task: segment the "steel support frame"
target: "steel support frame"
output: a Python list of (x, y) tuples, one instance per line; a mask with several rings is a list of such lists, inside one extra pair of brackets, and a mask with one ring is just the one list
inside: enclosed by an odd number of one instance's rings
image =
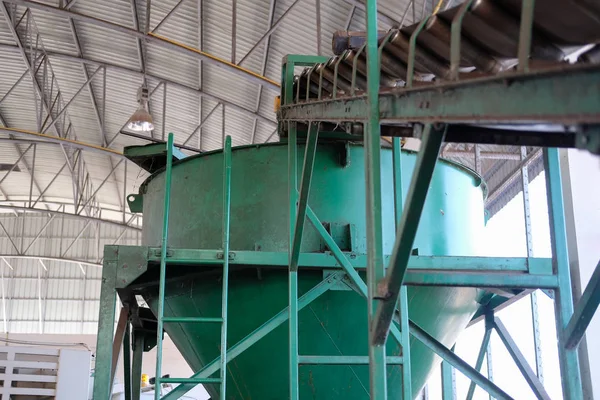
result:
[[(463, 119), (475, 122), (532, 119), (556, 122), (573, 122), (571, 114), (579, 116), (577, 122), (599, 123), (598, 104), (591, 92), (584, 88), (600, 78), (599, 69), (585, 67), (572, 70), (570, 75), (561, 75), (561, 71), (548, 71), (533, 75), (515, 74), (512, 86), (501, 88), (493, 79), (482, 79), (466, 85), (459, 83), (447, 85), (454, 95), (458, 93), (463, 100), (479, 102), (470, 105), (453, 103), (451, 107), (440, 99), (446, 92), (436, 87), (435, 92), (427, 88), (406, 90), (402, 96), (379, 94), (377, 61), (375, 54), (377, 26), (368, 15), (376, 14), (376, 0), (367, 1), (367, 49), (371, 35), (371, 56), (368, 65), (377, 72), (368, 74), (369, 89), (366, 95), (350, 98), (314, 101), (298, 104), (283, 103), (280, 114), (280, 124), (292, 124), (310, 119), (321, 121), (353, 121), (367, 123), (378, 128), (365, 129), (365, 145), (367, 154), (374, 151), (368, 147), (375, 141), (375, 148), (379, 153), (378, 130), (380, 117), (392, 121), (417, 122), (452, 122)], [(573, 313), (566, 247), (563, 207), (557, 149), (544, 149), (552, 238), (553, 260), (552, 278), (556, 293), (555, 305), (563, 388), (563, 395), (567, 398), (582, 398), (579, 366), (576, 352), (566, 346), (565, 329)], [(569, 110), (569, 105), (557, 111), (549, 102), (530, 102), (531, 95), (542, 99), (546, 90), (562, 85), (573, 86), (582, 87), (573, 103), (578, 110)], [(381, 367), (386, 361), (374, 356), (371, 362), (371, 397), (377, 399), (385, 399), (385, 378), (381, 376)], [(529, 104), (510, 105), (497, 108), (493, 103), (481, 100), (495, 91), (505, 91), (515, 91), (511, 98), (522, 99)], [(367, 199), (376, 198), (377, 178), (379, 165), (367, 156)], [(532, 19), (525, 17), (521, 27), (523, 39), (520, 43), (520, 55), (524, 61), (530, 41), (529, 32)], [(499, 278), (508, 288), (519, 281), (537, 277), (534, 270), (511, 281), (508, 276)], [(377, 238), (369, 227), (369, 258), (377, 260)], [(497, 398), (508, 398), (505, 393), (496, 391), (490, 382), (474, 375)], [(428, 107), (422, 108), (415, 106), (424, 102), (431, 104), (444, 104), (444, 110)], [(367, 269), (370, 277), (376, 276), (378, 263), (372, 262)], [(595, 301), (584, 301), (580, 309), (596, 309)], [(533, 1), (524, 1), (525, 15), (529, 17)], [(377, 225), (377, 210), (374, 215), (369, 215), (370, 224)], [(582, 104), (581, 93), (593, 96)], [(526, 371), (531, 381), (538, 380), (531, 371)], [(544, 398), (543, 389), (536, 392), (540, 398)], [(456, 278), (444, 277), (445, 284)], [(287, 77), (284, 68), (283, 81), (285, 86)], [(438, 354), (443, 353), (448, 349), (438, 348)], [(464, 110), (468, 110), (469, 115), (460, 116)], [(570, 338), (573, 333), (569, 329), (566, 336)], [(436, 282), (427, 281), (431, 284), (441, 284), (441, 280)], [(375, 208), (371, 202), (368, 213)], [(484, 352), (484, 345), (480, 354), (482, 360)], [(419, 338), (428, 341), (426, 335)], [(580, 319), (573, 319), (573, 325)], [(597, 294), (593, 287), (590, 292)], [(528, 70), (525, 63), (523, 70)]]

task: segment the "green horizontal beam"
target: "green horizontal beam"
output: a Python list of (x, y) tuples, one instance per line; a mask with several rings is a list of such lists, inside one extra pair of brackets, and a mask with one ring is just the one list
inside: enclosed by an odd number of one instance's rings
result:
[(161, 378), (160, 381), (162, 383), (185, 384), (216, 384), (221, 383), (221, 378)]
[[(530, 73), (515, 73), (477, 79), (424, 86), (410, 89), (402, 88), (389, 90), (379, 95), (380, 122), (461, 123), (525, 122), (582, 123), (600, 123), (600, 96), (597, 91), (600, 84), (600, 65), (562, 66), (558, 68)], [(349, 97), (281, 106), (279, 121), (367, 121), (369, 107), (366, 96)], [(539, 101), (530, 101), (535, 98)]]
[(218, 318), (202, 317), (163, 317), (163, 322), (166, 323), (222, 323), (223, 319), (219, 317)]
[[(369, 365), (369, 356), (299, 356), (299, 364), (308, 365)], [(403, 364), (403, 356), (388, 356), (386, 359), (386, 364), (391, 365), (399, 365)]]
[[(408, 269), (419, 270), (487, 271), (502, 272), (526, 272), (534, 269), (538, 275), (552, 274), (552, 263), (550, 258), (469, 257), (441, 256), (411, 256)], [(289, 253), (283, 252), (231, 251), (229, 255), (229, 264), (244, 265), (279, 266), (288, 267)], [(167, 263), (171, 264), (194, 265), (210, 265), (222, 263), (223, 252), (218, 250), (178, 249), (168, 250)], [(340, 266), (335, 256), (329, 253), (301, 253), (299, 259), (299, 267), (335, 268)], [(352, 253), (344, 253), (356, 269), (366, 269), (366, 255), (359, 255)], [(158, 248), (150, 248), (148, 261), (157, 263), (160, 259), (160, 253)], [(383, 258), (386, 263), (390, 260), (388, 255)]]
[(445, 271), (425, 272), (408, 270), (406, 275), (405, 284), (415, 286), (444, 286), (467, 287), (498, 288), (543, 289), (554, 289), (558, 287), (558, 280), (556, 276), (550, 275), (540, 275), (509, 273), (480, 272), (460, 273)]

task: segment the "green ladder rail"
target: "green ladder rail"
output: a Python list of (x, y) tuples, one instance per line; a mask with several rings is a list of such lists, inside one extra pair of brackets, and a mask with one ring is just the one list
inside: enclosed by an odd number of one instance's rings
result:
[[(159, 297), (157, 317), (157, 352), (155, 382), (155, 400), (161, 400), (161, 384), (165, 383), (182, 384), (220, 384), (220, 400), (226, 399), (227, 330), (228, 288), (229, 272), (230, 224), (231, 192), (231, 166), (232, 162), (231, 147), (231, 137), (227, 135), (223, 152), (224, 183), (223, 188), (223, 217), (222, 221), (223, 231), (222, 243), (223, 253), (223, 260), (216, 260), (215, 264), (222, 265), (223, 270), (222, 287), (222, 314), (220, 318), (214, 317), (164, 317), (164, 310), (167, 258), (169, 217), (172, 174), (172, 156), (174, 148), (173, 144), (174, 139), (170, 132), (167, 144), (167, 160), (165, 170), (165, 193), (160, 261)], [(221, 324), (220, 378), (199, 377), (181, 378), (161, 377), (162, 361), (163, 328), (165, 323), (216, 323)]]

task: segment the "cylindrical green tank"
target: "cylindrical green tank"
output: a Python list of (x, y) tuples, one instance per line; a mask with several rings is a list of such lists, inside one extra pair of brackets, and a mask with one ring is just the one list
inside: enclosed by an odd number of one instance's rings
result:
[[(287, 145), (276, 144), (235, 148), (232, 157), (231, 224), (231, 250), (274, 251), (288, 253), (288, 202)], [(474, 172), (442, 160), (436, 166), (414, 247), (420, 255), (476, 255), (477, 241), (484, 226), (484, 197), (480, 179)], [(309, 203), (323, 223), (328, 223), (333, 236), (343, 250), (361, 254), (366, 253), (365, 188), (364, 152), (361, 146), (333, 144), (323, 144), (317, 150)], [(221, 245), (222, 219), (223, 153), (219, 151), (188, 158), (174, 165), (168, 246), (176, 248), (219, 249)], [(330, 290), (299, 312), (299, 354), (304, 355), (367, 355), (367, 302), (353, 290)], [(279, 400), (288, 398), (289, 385), (288, 359), (288, 324), (284, 323), (227, 365), (227, 399)], [(288, 305), (288, 275), (286, 270), (270, 268), (232, 268), (230, 275), (228, 323), (228, 345), (233, 345)], [(410, 287), (408, 291), (410, 318), (447, 346), (452, 346), (478, 307), (481, 291), (473, 288)], [(188, 316), (219, 317), (221, 309), (221, 268), (187, 267), (185, 278), (168, 280), (166, 287), (165, 316)], [(368, 399), (369, 376), (367, 366), (300, 366), (300, 399), (347, 400)], [(165, 329), (195, 372), (219, 355), (220, 328), (218, 324), (167, 324)], [(143, 244), (160, 246), (165, 173), (159, 172), (148, 179), (139, 190), (144, 196)], [(391, 150), (382, 148), (383, 224), (384, 252), (390, 255), (395, 237)], [(421, 344), (411, 339), (412, 384), (414, 396), (420, 391), (440, 359)], [(308, 222), (302, 244), (302, 252), (321, 252), (326, 250), (315, 229)], [(301, 270), (299, 274), (299, 295), (303, 294), (323, 279), (323, 270)], [(399, 398), (401, 389), (401, 366), (388, 366), (389, 398)], [(405, 197), (417, 155), (406, 151), (401, 157)], [(157, 306), (157, 287), (149, 287), (143, 296), (154, 311)], [(387, 346), (389, 355), (400, 355), (400, 348), (391, 336)], [(218, 385), (206, 387), (213, 397), (218, 399)], [(299, 146), (299, 175), (302, 169), (303, 146)]]

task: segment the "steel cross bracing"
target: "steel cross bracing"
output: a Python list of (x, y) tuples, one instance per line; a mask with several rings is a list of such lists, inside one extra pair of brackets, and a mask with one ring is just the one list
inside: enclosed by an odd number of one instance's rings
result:
[[(368, 258), (368, 290), (380, 299), (370, 330), (370, 392), (373, 399), (387, 398), (384, 347), (405, 278), (415, 232), (435, 164), (448, 126), (456, 121), (475, 123), (504, 121), (513, 123), (534, 121), (569, 124), (600, 124), (600, 99), (594, 89), (600, 79), (600, 66), (573, 67), (568, 75), (561, 69), (527, 74), (533, 15), (533, 1), (524, 0), (519, 47), (519, 73), (510, 77), (511, 85), (504, 84), (506, 77), (482, 79), (448, 84), (432, 88), (412, 88), (416, 38), (426, 20), (412, 33), (408, 67), (407, 89), (379, 93), (379, 62), (376, 0), (367, 1), (367, 36), (366, 40), (368, 84), (367, 94), (356, 97), (336, 98), (334, 81), (333, 99), (321, 100), (321, 75), (317, 99), (309, 100), (310, 70), (307, 77), (306, 100), (300, 101), (300, 90), (294, 93), (293, 68), (297, 65), (314, 65), (323, 61), (319, 57), (289, 56), (284, 60), (281, 110), (279, 116), (281, 127), (287, 130), (288, 140), (295, 142), (297, 122), (308, 124), (307, 155), (311, 141), (311, 127), (320, 122), (364, 122), (367, 172)], [(600, 296), (599, 279), (593, 279), (574, 316), (566, 244), (558, 150), (550, 148), (544, 152), (554, 263), (552, 275), (555, 280), (555, 306), (563, 396), (575, 399), (583, 398), (577, 352), (574, 348), (598, 305)], [(381, 218), (379, 165), (380, 133), (379, 127), (382, 122), (424, 123), (425, 127), (420, 151), (397, 235), (396, 244), (386, 272), (380, 253), (381, 241), (379, 223)], [(494, 325), (537, 397), (541, 399), (548, 398), (541, 381), (541, 362), (536, 348), (537, 376), (526, 363), (501, 323), (495, 320)], [(415, 325), (412, 334), (456, 368), (469, 370), (455, 355)], [(496, 398), (510, 398), (504, 392), (477, 372), (465, 374)], [(291, 335), (290, 398), (297, 398), (297, 356), (293, 343), (298, 339)], [(578, 133), (574, 142), (597, 152), (598, 129), (594, 127), (582, 136)], [(297, 200), (298, 215), (302, 220), (307, 205), (302, 190), (309, 189), (302, 184), (300, 197), (290, 197), (291, 216), (295, 214)], [(528, 211), (527, 166), (522, 168), (528, 243), (530, 239)], [(557, 103), (552, 100), (551, 91), (561, 87), (575, 97)], [(457, 42), (452, 40), (452, 68), (457, 71), (460, 58)], [(290, 270), (290, 310), (293, 310), (295, 273)], [(296, 265), (297, 257), (292, 246), (290, 268)], [(442, 279), (428, 281), (432, 284), (447, 284), (453, 281)], [(539, 135), (542, 145), (551, 146), (542, 131)], [(297, 228), (290, 235), (290, 242), (302, 231)], [(531, 297), (535, 324), (536, 322), (535, 297)], [(499, 105), (492, 98), (512, 99)], [(311, 165), (310, 156), (305, 156), (304, 168)], [(477, 165), (481, 153), (476, 148), (475, 155)], [(290, 332), (296, 327), (291, 319)], [(480, 359), (487, 346), (483, 344)], [(585, 146), (591, 142), (597, 143), (591, 147)], [(506, 282), (503, 276), (496, 280)]]
[[(33, 82), (35, 106), (38, 111), (37, 122), (38, 137), (52, 138), (43, 134), (51, 129), (56, 134), (54, 143), (58, 143), (66, 160), (64, 164), (44, 188), (40, 186), (35, 178), (36, 149), (40, 143), (34, 141), (26, 151), (33, 147), (33, 163), (30, 169), (15, 137), (25, 133), (19, 130), (3, 129), (13, 141), (20, 155), (18, 162), (23, 163), (31, 176), (31, 184), (28, 207), (34, 209), (37, 203), (50, 210), (44, 196), (66, 168), (71, 176), (73, 192), (73, 206), (75, 215), (85, 214), (89, 217), (100, 218), (98, 213), (101, 208), (96, 196), (109, 177), (105, 178), (98, 187), (92, 181), (80, 147), (71, 145), (77, 137), (68, 116), (68, 108), (86, 86), (91, 98), (100, 129), (104, 133), (103, 115), (101, 117), (90, 82), (102, 69), (98, 68), (91, 77), (84, 68), (85, 83), (69, 101), (64, 100), (31, 13), (25, 10), (21, 18), (17, 19), (16, 7), (10, 10), (2, 3), (2, 11), (25, 62)], [(116, 169), (123, 160), (113, 163), (112, 153), (106, 152), (111, 167), (110, 174), (113, 178), (121, 211), (125, 220), (125, 207), (115, 173)], [(74, 25), (70, 25), (80, 54), (81, 50)], [(10, 197), (4, 190), (5, 200), (17, 200), (14, 195)], [(37, 199), (33, 202), (33, 186), (38, 193)], [(11, 170), (3, 176), (2, 181), (10, 175)], [(20, 78), (14, 86), (22, 82)], [(5, 97), (11, 93), (11, 88)], [(40, 100), (38, 104), (36, 98)]]

